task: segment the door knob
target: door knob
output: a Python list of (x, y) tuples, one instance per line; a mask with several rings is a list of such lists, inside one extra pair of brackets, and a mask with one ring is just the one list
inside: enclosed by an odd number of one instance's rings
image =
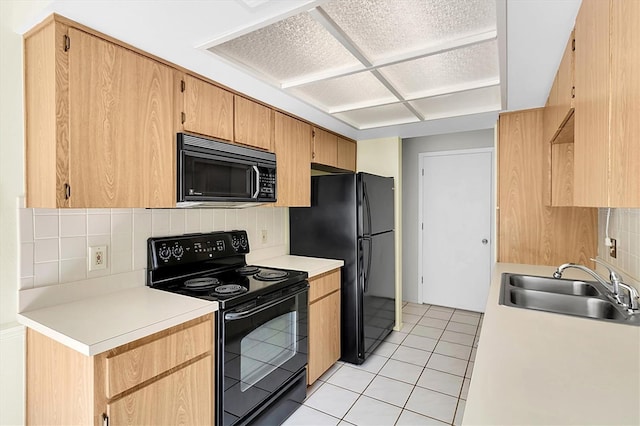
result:
[(482, 239), (482, 244), (486, 245), (487, 243), (488, 245), (488, 239), (484, 238), (486, 239)]

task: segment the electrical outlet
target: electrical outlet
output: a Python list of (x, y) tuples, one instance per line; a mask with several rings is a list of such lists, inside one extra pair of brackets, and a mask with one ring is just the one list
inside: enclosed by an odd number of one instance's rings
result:
[(617, 256), (617, 249), (616, 240), (614, 239), (610, 239), (611, 243), (611, 244), (609, 247), (609, 253), (610, 257), (616, 258)]
[(89, 271), (103, 270), (107, 268), (107, 246), (105, 245), (103, 246), (95, 246), (89, 247)]
[(261, 233), (261, 239), (263, 244), (266, 244), (268, 241), (268, 231), (266, 230), (262, 230)]

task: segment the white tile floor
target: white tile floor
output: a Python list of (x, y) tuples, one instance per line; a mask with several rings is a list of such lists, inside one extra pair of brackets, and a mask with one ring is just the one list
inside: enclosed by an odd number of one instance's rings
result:
[(384, 425), (459, 425), (462, 419), (483, 315), (478, 313), (436, 306), (405, 303), (403, 310), (404, 325), (400, 331), (394, 331), (361, 366), (338, 362), (308, 389), (306, 402), (283, 424), (287, 426), (308, 425), (357, 425), (361, 426)]

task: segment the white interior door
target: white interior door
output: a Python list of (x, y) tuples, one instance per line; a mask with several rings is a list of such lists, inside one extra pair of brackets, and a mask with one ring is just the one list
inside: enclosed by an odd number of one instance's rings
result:
[(492, 212), (492, 150), (468, 150), (421, 154), (423, 175), (422, 180), (422, 266), (422, 302), (481, 312), (485, 309), (490, 281), (492, 242), (491, 222)]

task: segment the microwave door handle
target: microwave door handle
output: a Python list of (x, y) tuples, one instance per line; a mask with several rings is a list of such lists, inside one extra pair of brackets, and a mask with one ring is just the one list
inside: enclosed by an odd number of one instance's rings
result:
[(252, 166), (255, 172), (255, 192), (252, 196), (252, 198), (257, 199), (260, 192), (260, 173), (258, 167), (254, 165), (255, 166)]

